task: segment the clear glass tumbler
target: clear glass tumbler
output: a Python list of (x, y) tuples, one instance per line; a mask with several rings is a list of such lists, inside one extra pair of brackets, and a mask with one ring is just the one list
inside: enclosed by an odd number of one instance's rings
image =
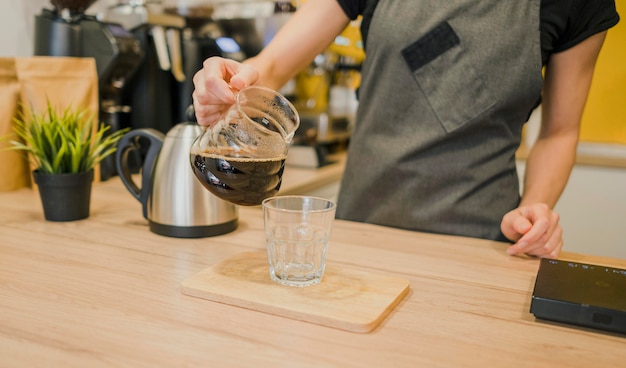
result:
[(325, 268), (325, 258), (336, 210), (336, 203), (327, 199), (308, 196), (278, 196), (265, 199), (262, 203), (269, 265), (269, 272), (272, 280), (283, 285), (302, 287), (319, 284), (323, 276)]

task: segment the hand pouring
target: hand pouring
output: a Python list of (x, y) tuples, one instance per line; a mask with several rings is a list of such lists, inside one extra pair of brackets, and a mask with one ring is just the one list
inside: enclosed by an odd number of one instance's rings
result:
[(295, 108), (288, 99), (273, 90), (258, 86), (250, 86), (238, 92), (235, 103), (226, 111), (214, 126), (208, 128), (194, 142), (190, 151), (190, 159), (193, 170), (199, 181), (213, 194), (234, 204), (250, 206), (259, 205), (266, 198), (276, 195), (280, 189), (285, 161), (289, 146), (300, 123), (299, 116)]
[[(122, 182), (134, 197), (142, 203), (144, 217), (149, 221), (150, 229), (154, 233), (167, 236), (183, 238), (193, 238), (214, 236), (231, 232), (237, 227), (238, 211), (234, 204), (219, 199), (205, 189), (195, 177), (189, 165), (189, 153), (192, 143), (202, 132), (202, 128), (196, 123), (194, 109), (190, 106), (187, 112), (187, 121), (174, 126), (166, 135), (154, 129), (136, 129), (126, 133), (119, 143), (116, 155), (116, 167)], [(143, 165), (141, 177), (141, 187), (138, 187), (132, 179), (129, 167), (129, 153), (140, 148), (140, 138), (148, 139), (149, 145)]]

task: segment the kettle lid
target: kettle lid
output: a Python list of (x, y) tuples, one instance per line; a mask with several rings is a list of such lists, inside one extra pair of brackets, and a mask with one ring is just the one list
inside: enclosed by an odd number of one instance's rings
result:
[(180, 123), (176, 125), (167, 133), (166, 138), (170, 138), (189, 139), (193, 140), (199, 136), (203, 132), (203, 128), (197, 124), (195, 113), (195, 111), (192, 104), (186, 110), (185, 115), (186, 121)]

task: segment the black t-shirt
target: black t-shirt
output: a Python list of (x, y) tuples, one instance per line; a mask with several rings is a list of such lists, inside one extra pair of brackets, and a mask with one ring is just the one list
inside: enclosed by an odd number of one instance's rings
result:
[[(541, 0), (540, 18), (541, 43), (543, 63), (547, 62), (549, 55), (566, 50), (595, 34), (606, 30), (618, 23), (619, 19), (614, 0)], [(372, 6), (377, 0), (337, 0), (348, 17), (353, 20), (364, 14), (362, 30), (364, 41), (367, 35), (368, 12), (373, 10)]]

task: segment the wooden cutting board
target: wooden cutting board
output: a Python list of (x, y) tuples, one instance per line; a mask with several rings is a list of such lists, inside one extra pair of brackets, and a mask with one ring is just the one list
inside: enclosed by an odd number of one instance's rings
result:
[(269, 275), (267, 255), (264, 251), (239, 254), (192, 276), (182, 282), (181, 290), (184, 294), (271, 314), (349, 331), (363, 333), (369, 332), (376, 328), (409, 291), (409, 284), (408, 280), (327, 264), (325, 274), (320, 284), (306, 287), (294, 287), (281, 285), (272, 281)]

